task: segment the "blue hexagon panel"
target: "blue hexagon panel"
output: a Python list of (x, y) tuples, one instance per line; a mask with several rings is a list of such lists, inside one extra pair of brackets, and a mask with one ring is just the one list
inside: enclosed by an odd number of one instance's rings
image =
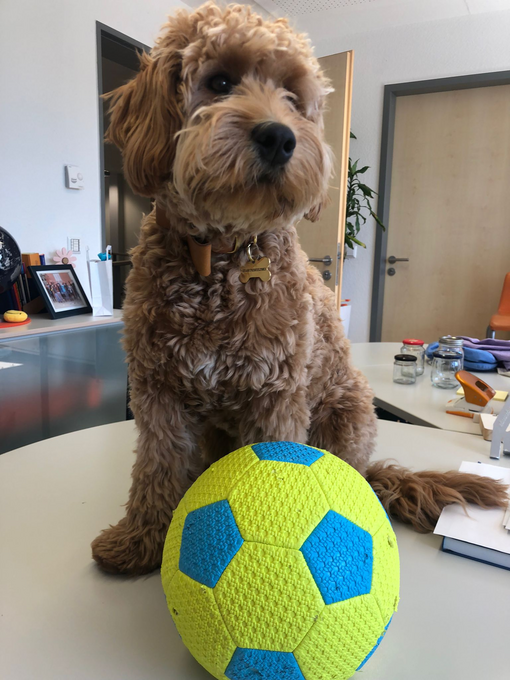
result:
[(383, 639), (390, 624), (391, 624), (392, 619), (391, 617), (388, 623), (385, 627), (383, 632), (372, 649), (367, 655), (365, 658), (356, 670), (357, 671), (359, 671), (366, 663), (375, 652)]
[(253, 450), (260, 460), (266, 460), (299, 464), (307, 466), (311, 466), (313, 463), (324, 455), (322, 452), (302, 444), (284, 441), (271, 442), (252, 445)]
[(330, 510), (316, 527), (302, 546), (301, 550), (319, 589), (326, 605), (341, 601), (370, 592), (372, 580), (373, 551), (372, 538), (370, 534), (338, 513)]
[(187, 515), (183, 528), (179, 564), (180, 571), (197, 581), (213, 589), (223, 572), (242, 545), (243, 540), (236, 523), (227, 499), (203, 507), (193, 511)]
[(304, 680), (304, 677), (293, 654), (284, 652), (279, 652), (251, 649), (237, 648), (233, 655), (225, 672), (226, 677), (232, 680)]

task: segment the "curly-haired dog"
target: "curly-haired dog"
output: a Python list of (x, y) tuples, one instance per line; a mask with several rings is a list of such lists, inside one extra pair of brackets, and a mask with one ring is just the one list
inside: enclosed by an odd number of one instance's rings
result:
[(371, 393), (364, 376), (350, 364), (349, 352), (332, 295), (299, 246), (294, 225), (303, 216), (316, 220), (325, 201), (331, 165), (329, 149), (324, 140), (322, 114), (329, 85), (304, 36), (293, 33), (285, 20), (265, 21), (245, 6), (234, 5), (222, 10), (211, 2), (190, 14), (181, 11), (167, 23), (150, 56), (143, 55), (139, 75), (114, 93), (109, 138), (123, 150), (125, 174), (135, 192), (156, 198), (157, 209), (144, 220), (139, 245), (133, 250), (133, 268), (128, 280), (124, 313), (132, 408), (140, 432), (126, 517), (99, 535), (92, 545), (94, 559), (107, 571), (141, 574), (159, 566), (170, 516), (186, 489), (209, 462), (245, 443), (273, 440), (291, 440), (330, 450), (367, 475), (390, 512), (428, 531), (445, 502), (470, 500), (489, 505), (502, 503), (503, 491), (493, 484), (464, 474), (412, 473), (378, 465), (366, 471), (377, 431)]

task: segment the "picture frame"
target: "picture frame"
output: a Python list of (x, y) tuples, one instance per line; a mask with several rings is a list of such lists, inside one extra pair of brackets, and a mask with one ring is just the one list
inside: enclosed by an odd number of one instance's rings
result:
[(28, 269), (52, 319), (62, 318), (82, 314), (92, 314), (92, 308), (73, 266), (69, 265), (45, 265), (29, 266)]

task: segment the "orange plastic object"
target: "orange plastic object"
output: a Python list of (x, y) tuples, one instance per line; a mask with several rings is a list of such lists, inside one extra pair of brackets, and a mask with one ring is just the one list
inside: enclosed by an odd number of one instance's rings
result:
[(506, 274), (497, 314), (492, 316), (489, 323), (489, 327), (495, 331), (510, 331), (510, 272)]
[(0, 330), (6, 329), (18, 326), (26, 325), (30, 323), (32, 319), (28, 318), (27, 319), (21, 322), (1, 322), (0, 320)]
[(496, 392), (492, 387), (479, 378), (465, 370), (461, 370), (456, 373), (456, 377), (464, 390), (464, 395), (466, 402), (483, 407), (495, 396)]

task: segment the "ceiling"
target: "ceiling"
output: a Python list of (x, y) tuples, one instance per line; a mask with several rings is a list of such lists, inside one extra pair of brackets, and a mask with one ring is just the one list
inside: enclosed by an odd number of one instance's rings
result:
[[(252, 6), (264, 15), (271, 14), (275, 16), (288, 16), (299, 29), (308, 32), (316, 43), (336, 35), (342, 35), (383, 29), (401, 25), (412, 24), (497, 11), (510, 10), (510, 0), (258, 0), (241, 2)], [(203, 4), (203, 0), (183, 0), (188, 6), (197, 7)]]

